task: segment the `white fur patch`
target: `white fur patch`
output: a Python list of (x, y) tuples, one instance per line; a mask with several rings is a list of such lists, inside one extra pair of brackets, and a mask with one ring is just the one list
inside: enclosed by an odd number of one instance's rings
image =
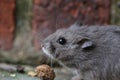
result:
[(43, 47), (42, 48), (43, 52), (48, 56), (53, 59), (55, 58), (50, 54), (50, 52), (48, 50)]

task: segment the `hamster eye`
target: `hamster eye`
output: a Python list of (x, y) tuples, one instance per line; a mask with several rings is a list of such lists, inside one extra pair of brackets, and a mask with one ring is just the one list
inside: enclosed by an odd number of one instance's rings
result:
[(62, 37), (58, 39), (57, 42), (62, 45), (64, 45), (66, 43), (66, 39)]

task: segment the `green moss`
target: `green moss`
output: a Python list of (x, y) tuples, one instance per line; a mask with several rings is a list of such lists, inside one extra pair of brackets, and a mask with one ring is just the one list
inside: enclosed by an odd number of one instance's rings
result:
[(16, 12), (15, 10), (16, 18), (16, 31), (15, 29), (16, 33), (18, 33), (24, 30), (31, 29), (32, 25), (31, 26), (32, 22), (32, 17), (33, 11), (32, 13), (33, 0), (16, 0)]
[(16, 0), (16, 5), (17, 3), (16, 8), (16, 18), (19, 19), (30, 19), (32, 15), (32, 1), (34, 0)]
[(118, 6), (118, 2), (119, 4), (120, 2), (119, 0), (112, 0), (111, 4), (112, 2), (111, 7), (111, 24), (120, 25), (120, 3)]

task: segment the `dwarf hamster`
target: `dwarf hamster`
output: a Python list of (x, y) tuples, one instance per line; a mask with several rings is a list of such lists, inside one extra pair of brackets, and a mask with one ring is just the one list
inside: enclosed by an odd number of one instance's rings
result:
[(71, 69), (76, 69), (78, 73), (76, 74), (79, 76), (78, 80), (120, 80), (120, 26), (110, 25), (106, 26), (102, 26), (96, 25), (91, 26), (83, 25), (85, 26), (80, 26), (76, 24), (75, 24), (65, 29), (59, 29), (54, 33), (45, 38), (42, 43), (42, 49), (44, 53), (52, 58), (57, 60), (63, 64), (64, 65)]

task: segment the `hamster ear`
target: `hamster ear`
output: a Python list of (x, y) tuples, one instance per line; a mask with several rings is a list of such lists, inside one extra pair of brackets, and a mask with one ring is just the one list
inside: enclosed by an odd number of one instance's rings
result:
[(81, 49), (86, 49), (94, 47), (93, 46), (93, 42), (89, 39), (85, 38), (82, 38), (81, 40), (80, 38), (80, 42), (79, 40), (77, 44), (80, 45)]
[(82, 50), (83, 49), (89, 48), (93, 46), (93, 42), (91, 41), (85, 41), (81, 46)]

